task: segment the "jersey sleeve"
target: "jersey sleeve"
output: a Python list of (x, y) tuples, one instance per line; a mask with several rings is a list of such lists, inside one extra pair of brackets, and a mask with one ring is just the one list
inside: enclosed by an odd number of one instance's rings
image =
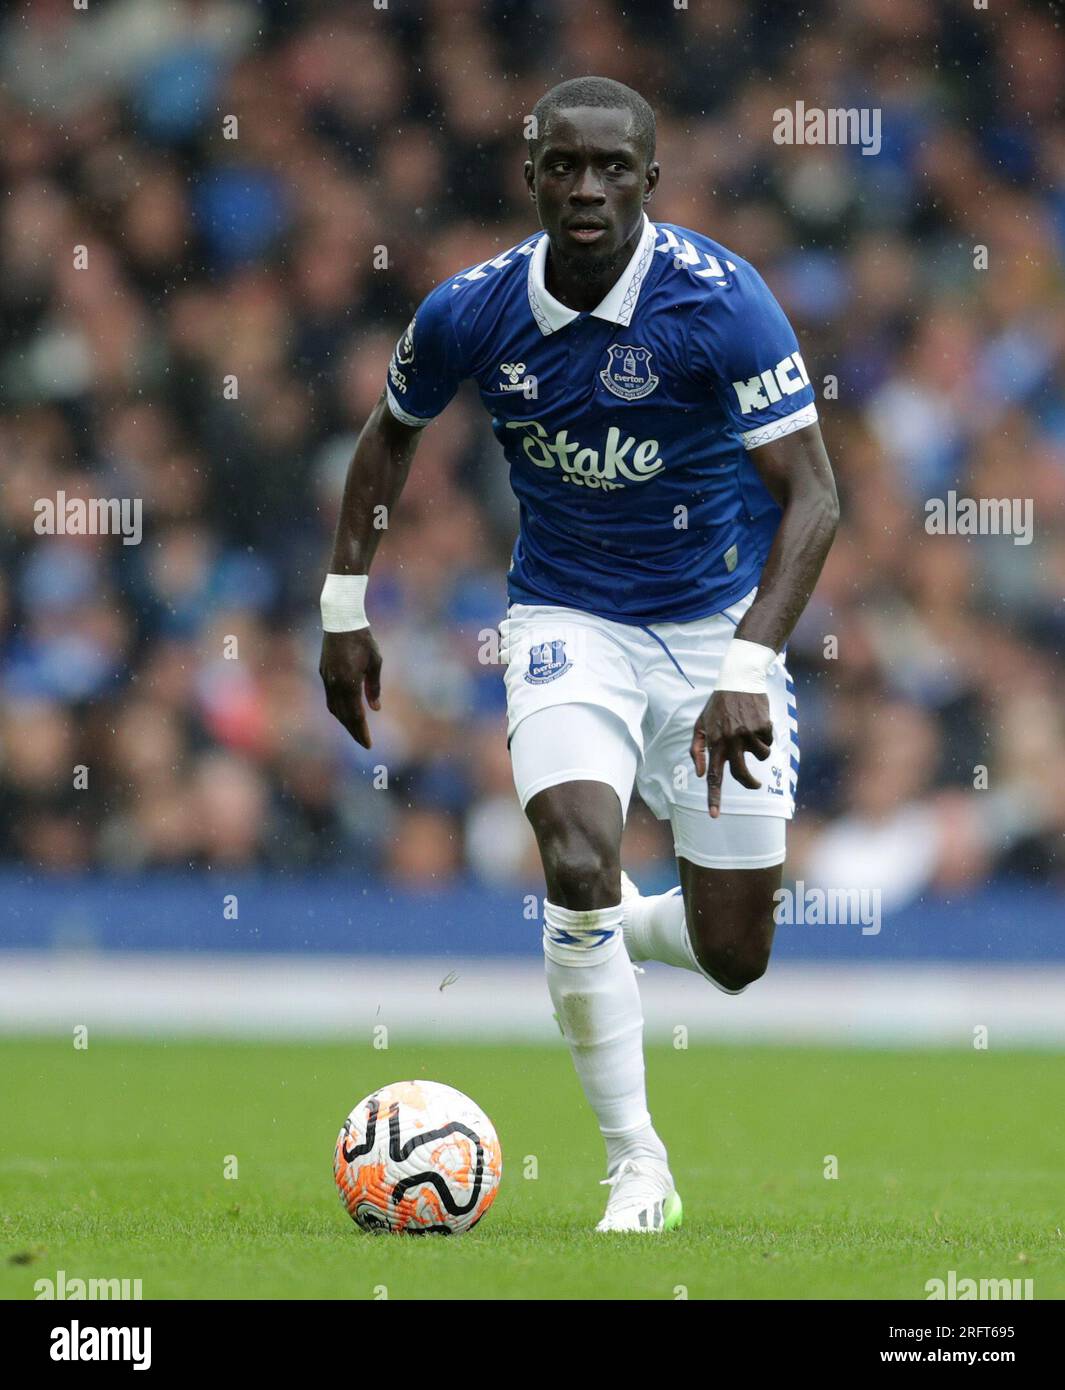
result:
[(814, 394), (793, 328), (761, 276), (749, 265), (743, 264), (724, 293), (710, 293), (692, 320), (692, 356), (699, 377), (713, 387), (735, 432), (748, 451), (818, 421)]
[(435, 289), (424, 299), (395, 348), (388, 369), (387, 398), (390, 411), (400, 422), (413, 427), (423, 427), (443, 411), (466, 375), (452, 317), (450, 296), (453, 292), (450, 280)]

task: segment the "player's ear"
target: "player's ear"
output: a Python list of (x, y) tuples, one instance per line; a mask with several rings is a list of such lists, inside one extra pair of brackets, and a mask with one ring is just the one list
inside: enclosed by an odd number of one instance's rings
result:
[(523, 169), (524, 177), (531, 196), (534, 201), (536, 197), (534, 183), (534, 164), (532, 160), (528, 159), (524, 162)]
[(643, 200), (645, 203), (649, 201), (653, 195), (658, 183), (660, 172), (660, 164), (656, 161), (652, 161), (648, 166), (645, 175), (645, 190)]

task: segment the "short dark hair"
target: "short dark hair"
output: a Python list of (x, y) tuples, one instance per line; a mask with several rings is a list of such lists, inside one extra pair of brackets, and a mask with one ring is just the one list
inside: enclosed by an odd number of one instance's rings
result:
[(612, 79), (595, 76), (586, 76), (565, 81), (552, 88), (538, 100), (532, 112), (535, 134), (528, 139), (529, 157), (535, 161), (549, 117), (557, 110), (587, 107), (628, 110), (633, 118), (635, 140), (643, 149), (647, 163), (653, 161), (656, 145), (656, 125), (654, 113), (648, 102), (633, 89)]

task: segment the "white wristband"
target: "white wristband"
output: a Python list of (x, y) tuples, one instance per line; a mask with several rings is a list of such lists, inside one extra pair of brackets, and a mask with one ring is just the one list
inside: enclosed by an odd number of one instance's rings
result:
[(762, 645), (734, 637), (727, 648), (715, 690), (741, 693), (764, 694), (767, 690), (767, 674), (777, 655), (772, 649)]
[(329, 573), (326, 578), (320, 600), (323, 630), (328, 633), (341, 633), (367, 628), (369, 623), (365, 613), (364, 601), (368, 580), (368, 575), (344, 575)]

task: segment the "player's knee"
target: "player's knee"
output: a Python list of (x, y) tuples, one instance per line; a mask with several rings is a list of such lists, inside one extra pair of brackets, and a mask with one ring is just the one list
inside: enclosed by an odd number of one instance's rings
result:
[(620, 865), (616, 853), (586, 837), (568, 836), (551, 845), (545, 857), (545, 873), (550, 889), (552, 902), (572, 910), (590, 910), (620, 902)]

